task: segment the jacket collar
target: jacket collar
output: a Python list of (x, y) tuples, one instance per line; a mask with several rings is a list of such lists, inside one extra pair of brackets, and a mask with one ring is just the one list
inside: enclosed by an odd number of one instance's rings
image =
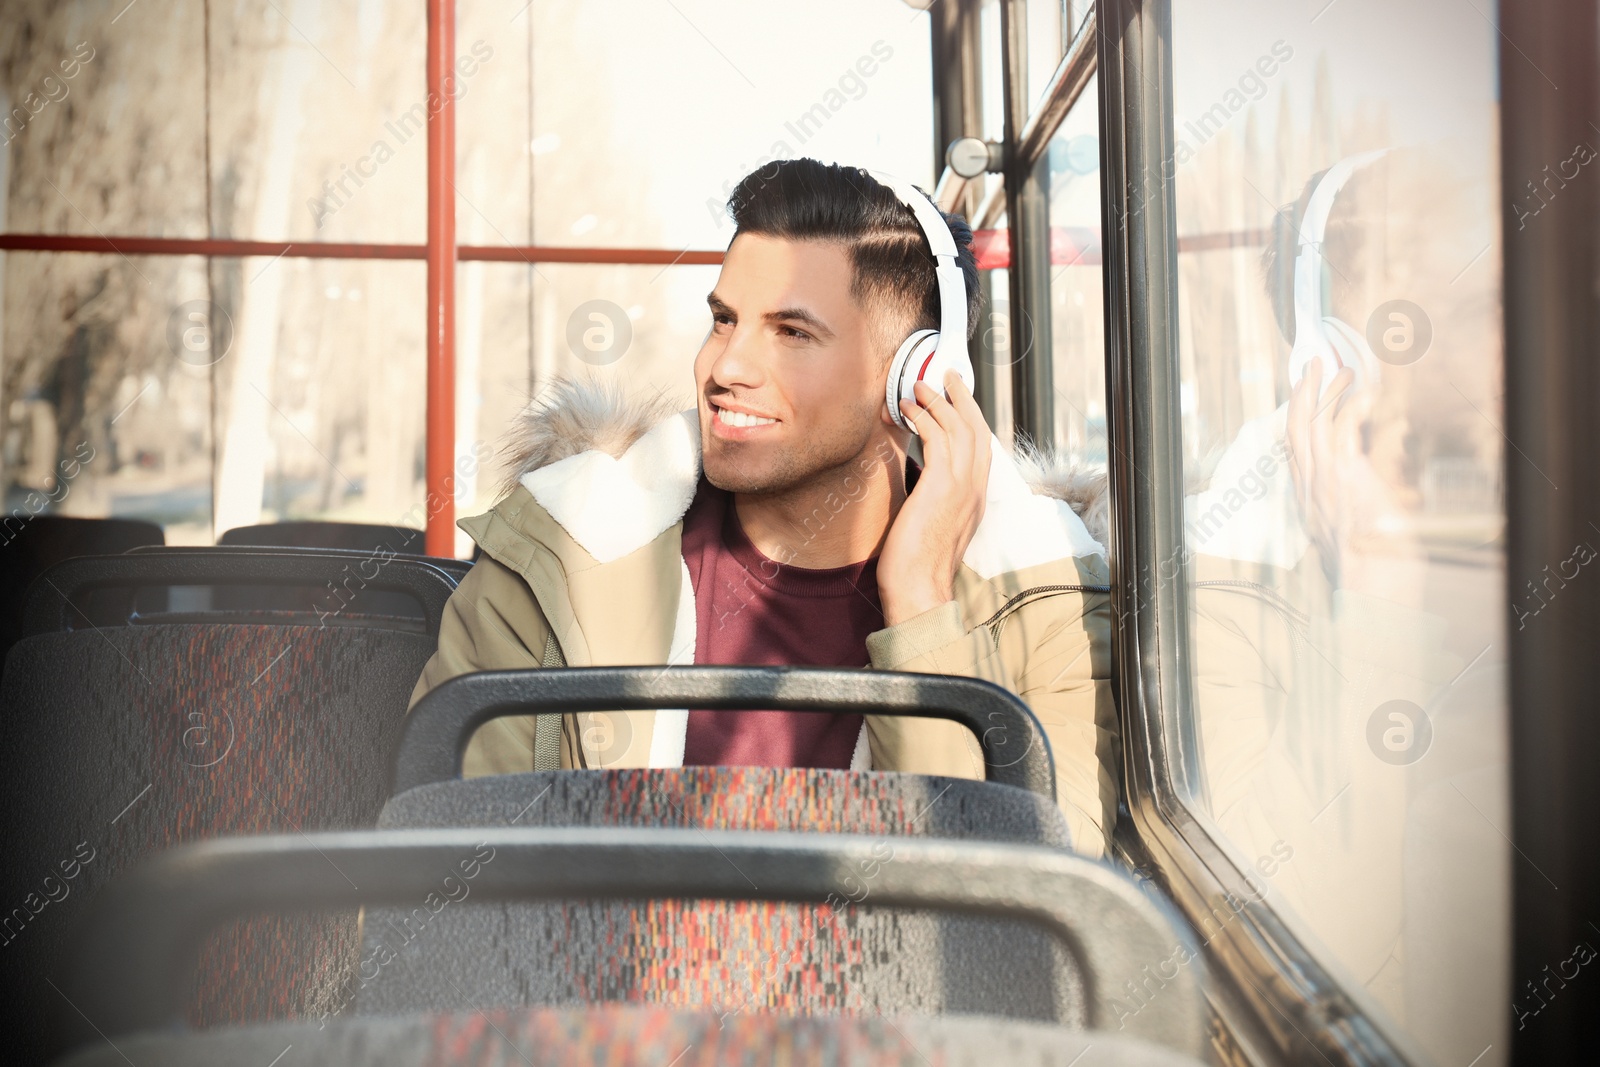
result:
[[(681, 520), (693, 499), (701, 471), (701, 446), (697, 410), (675, 411), (663, 397), (630, 398), (618, 386), (562, 378), (520, 416), (506, 448), (512, 473), (508, 489), (520, 484), (580, 547), (604, 565), (646, 546)], [(1085, 473), (1036, 452), (1015, 457), (995, 440), (985, 515), (962, 561), (984, 580), (1062, 559), (1105, 555), (1101, 540), (1087, 528), (1080, 511), (1094, 519), (1103, 516), (1104, 476)]]

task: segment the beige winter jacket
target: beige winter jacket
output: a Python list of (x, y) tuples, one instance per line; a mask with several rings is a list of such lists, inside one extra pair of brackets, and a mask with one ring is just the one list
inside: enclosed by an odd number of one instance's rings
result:
[[(512, 447), (518, 486), (487, 513), (460, 522), (484, 552), (447, 605), (438, 647), (413, 691), (412, 704), (449, 677), (473, 671), (535, 667), (694, 663), (694, 598), (681, 552), (681, 521), (700, 479), (698, 424), (693, 414), (629, 400), (600, 387), (565, 381), (544, 406), (524, 416)], [(1115, 817), (1120, 759), (1118, 729), (1111, 693), (1109, 577), (1103, 549), (1065, 498), (1080, 488), (1073, 477), (1049, 478), (1001, 453), (995, 462), (985, 517), (957, 575), (954, 601), (867, 638), (872, 669), (977, 676), (1021, 695), (1045, 727), (1056, 765), (1057, 796), (1079, 852), (1103, 855)], [(572, 767), (674, 766), (681, 763), (687, 712), (679, 711), (568, 714), (557, 737), (528, 717), (498, 719), (477, 732), (465, 756), (468, 776), (530, 770), (540, 747), (540, 766)], [(869, 716), (855, 766), (975, 778), (985, 774), (976, 738), (963, 727), (944, 721)]]

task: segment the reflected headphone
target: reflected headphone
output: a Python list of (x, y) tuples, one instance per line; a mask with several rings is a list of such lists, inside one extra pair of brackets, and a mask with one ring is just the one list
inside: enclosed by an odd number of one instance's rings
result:
[(1318, 392), (1325, 392), (1340, 369), (1348, 366), (1356, 372), (1356, 386), (1377, 362), (1364, 335), (1337, 317), (1323, 314), (1323, 242), (1334, 199), (1355, 171), (1377, 160), (1388, 151), (1384, 149), (1347, 157), (1330, 167), (1311, 193), (1298, 230), (1293, 289), (1294, 339), (1288, 366), (1290, 387), (1298, 385), (1312, 359), (1323, 356), (1325, 377)]
[(917, 329), (901, 343), (891, 361), (885, 387), (885, 401), (894, 423), (915, 433), (915, 428), (904, 416), (898, 404), (901, 398), (915, 402), (914, 385), (922, 380), (941, 392), (945, 372), (954, 369), (969, 390), (974, 388), (975, 376), (968, 350), (967, 294), (965, 277), (958, 261), (958, 247), (942, 213), (930, 198), (902, 179), (876, 171), (866, 172), (893, 192), (914, 214), (927, 239), (935, 260), (940, 309), (940, 329)]

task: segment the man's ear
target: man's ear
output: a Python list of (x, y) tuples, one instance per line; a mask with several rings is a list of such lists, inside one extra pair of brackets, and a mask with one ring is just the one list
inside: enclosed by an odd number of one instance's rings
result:
[(887, 432), (888, 439), (903, 453), (909, 448), (914, 436), (910, 430), (902, 427), (894, 421), (889, 412), (887, 404), (880, 399), (878, 406), (879, 420), (881, 425)]

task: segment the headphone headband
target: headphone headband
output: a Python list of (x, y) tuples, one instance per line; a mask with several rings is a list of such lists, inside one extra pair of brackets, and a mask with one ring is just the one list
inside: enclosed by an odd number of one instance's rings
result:
[(1356, 171), (1386, 154), (1387, 148), (1347, 157), (1330, 167), (1313, 191), (1301, 220), (1297, 240), (1297, 246), (1322, 245), (1333, 202), (1339, 192)]
[(901, 178), (881, 171), (867, 171), (870, 175), (891, 190), (901, 202), (911, 209), (928, 242), (935, 261), (940, 303), (940, 344), (949, 359), (958, 361), (967, 359), (967, 302), (965, 278), (958, 261), (958, 248), (942, 213), (929, 197)]
[[(1351, 362), (1341, 356), (1341, 347), (1329, 333), (1322, 306), (1323, 257), (1322, 247), (1334, 200), (1355, 171), (1381, 158), (1389, 150), (1381, 149), (1344, 158), (1330, 167), (1312, 190), (1298, 228), (1293, 283), (1294, 338), (1289, 363), (1290, 386), (1297, 385), (1311, 359), (1331, 355), (1333, 366), (1325, 366), (1322, 390), (1326, 390), (1340, 367), (1367, 361), (1367, 353), (1350, 353)], [(1356, 366), (1358, 377), (1363, 368)]]
[(929, 241), (930, 247), (935, 256), (946, 256), (953, 259), (958, 255), (955, 243), (941, 212), (933, 202), (908, 182), (895, 176), (879, 171), (867, 171), (870, 175), (895, 193), (898, 199), (912, 210)]

